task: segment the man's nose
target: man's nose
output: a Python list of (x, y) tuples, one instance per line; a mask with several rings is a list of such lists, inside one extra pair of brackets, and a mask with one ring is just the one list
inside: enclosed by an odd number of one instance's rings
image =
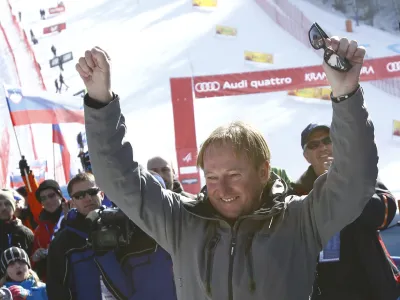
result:
[(229, 196), (231, 189), (226, 179), (225, 178), (221, 178), (221, 181), (220, 179), (218, 188), (220, 193), (222, 197)]

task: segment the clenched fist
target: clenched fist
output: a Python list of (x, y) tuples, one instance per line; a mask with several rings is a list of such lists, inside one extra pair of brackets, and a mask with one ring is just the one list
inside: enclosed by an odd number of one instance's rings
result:
[(87, 89), (90, 98), (94, 99), (98, 101), (106, 103), (110, 102), (113, 98), (111, 88), (111, 82), (110, 71), (111, 65), (110, 58), (106, 52), (99, 47), (95, 47), (95, 48), (85, 51), (85, 57), (80, 57), (78, 62), (76, 65), (76, 69), (83, 81)]
[(340, 56), (348, 59), (353, 67), (347, 72), (340, 72), (335, 70), (331, 68), (324, 62), (323, 67), (328, 80), (330, 85), (331, 85), (333, 96), (336, 97), (348, 94), (354, 91), (357, 87), (359, 83), (360, 74), (362, 66), (366, 52), (365, 48), (358, 45), (357, 41), (353, 40), (350, 41), (346, 38), (331, 37), (333, 38), (326, 39), (326, 46), (330, 48), (334, 51)]

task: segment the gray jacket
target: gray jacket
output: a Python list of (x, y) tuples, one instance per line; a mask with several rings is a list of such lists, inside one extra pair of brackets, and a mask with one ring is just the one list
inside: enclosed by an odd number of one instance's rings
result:
[(85, 113), (86, 131), (91, 161), (96, 181), (109, 197), (141, 228), (170, 253), (173, 260), (177, 295), (180, 300), (199, 300), (210, 299), (221, 300), (246, 299), (297, 300), (308, 299), (313, 283), (317, 256), (322, 247), (332, 236), (357, 218), (375, 191), (378, 158), (374, 137), (374, 129), (364, 105), (362, 89), (342, 103), (333, 103), (333, 118), (331, 128), (331, 135), (335, 160), (328, 173), (318, 178), (311, 193), (304, 197), (291, 196), (285, 197), (285, 184), (274, 174), (265, 192), (264, 205), (252, 215), (241, 217), (232, 227), (219, 216), (206, 199), (196, 202), (192, 202), (180, 195), (163, 189), (157, 181), (134, 160), (131, 144), (122, 142), (126, 132), (125, 120), (121, 112), (118, 98), (102, 108), (89, 108), (90, 99), (86, 98)]

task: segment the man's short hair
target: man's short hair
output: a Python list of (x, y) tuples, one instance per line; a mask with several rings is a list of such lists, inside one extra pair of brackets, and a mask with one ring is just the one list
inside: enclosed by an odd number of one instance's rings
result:
[(93, 174), (84, 172), (83, 173), (79, 173), (72, 178), (69, 182), (67, 188), (68, 193), (71, 198), (72, 198), (72, 189), (74, 185), (75, 184), (79, 182), (89, 181), (93, 183), (95, 183), (95, 178)]
[(250, 125), (240, 121), (236, 121), (224, 126), (221, 126), (214, 130), (201, 146), (197, 160), (197, 166), (204, 170), (204, 156), (205, 152), (210, 145), (222, 145), (228, 143), (232, 143), (234, 152), (238, 155), (245, 154), (252, 164), (257, 168), (267, 161), (270, 162), (270, 151), (266, 141), (261, 132), (254, 128)]

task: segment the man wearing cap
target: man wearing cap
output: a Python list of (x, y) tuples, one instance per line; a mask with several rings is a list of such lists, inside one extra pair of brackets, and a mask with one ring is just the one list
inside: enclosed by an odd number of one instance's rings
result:
[(47, 250), (50, 243), (55, 232), (60, 225), (60, 221), (63, 217), (62, 202), (65, 201), (62, 196), (61, 188), (58, 183), (54, 180), (49, 179), (42, 182), (39, 186), (36, 192), (36, 199), (41, 203), (43, 208), (39, 217), (39, 224), (35, 230), (34, 237), (33, 253), (31, 258), (32, 260), (33, 268), (38, 274), (41, 279), (45, 281), (47, 254)]
[(21, 221), (15, 217), (16, 201), (12, 190), (5, 189), (1, 189), (0, 192), (0, 254), (6, 249), (10, 247), (15, 246), (19, 247), (23, 249), (30, 254), (31, 251), (34, 237), (32, 232), (30, 229), (23, 225)]
[[(396, 206), (394, 197), (378, 179), (376, 186), (376, 192), (365, 207), (360, 217), (334, 236), (319, 255), (314, 286), (311, 300), (329, 300), (333, 299), (350, 300), (363, 299), (361, 300), (397, 299), (393, 277), (380, 243), (377, 231), (384, 229), (390, 224), (396, 212)], [(329, 127), (321, 124), (309, 124), (303, 131), (301, 135), (301, 145), (304, 157), (310, 165), (304, 174), (295, 182), (291, 184), (293, 195), (307, 195), (312, 189), (317, 178), (328, 170), (333, 160), (332, 144)]]

